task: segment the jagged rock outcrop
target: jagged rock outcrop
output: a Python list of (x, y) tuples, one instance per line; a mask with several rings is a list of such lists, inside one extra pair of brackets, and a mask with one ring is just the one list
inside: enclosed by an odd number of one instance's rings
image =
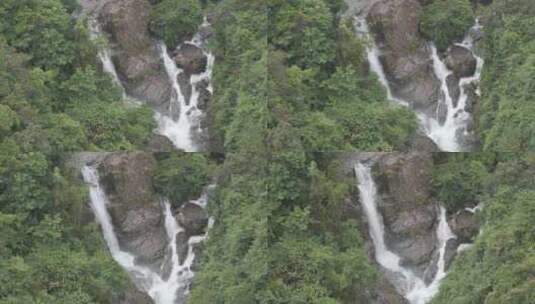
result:
[(439, 152), (440, 150), (434, 141), (420, 131), (417, 131), (409, 140), (406, 151), (432, 152)]
[(375, 291), (376, 295), (376, 299), (372, 304), (410, 304), (407, 300), (397, 292), (396, 288), (386, 279), (384, 275), (381, 275), (378, 285)]
[(196, 89), (198, 90), (199, 94), (197, 106), (200, 110), (204, 110), (203, 111), (207, 109), (212, 96), (209, 90), (208, 89), (208, 81), (202, 81), (197, 84)]
[(170, 152), (175, 150), (175, 148), (173, 144), (169, 138), (162, 135), (156, 134), (152, 134), (147, 145), (146, 150), (153, 152)]
[(173, 93), (172, 87), (161, 61), (157, 44), (149, 35), (148, 28), (150, 4), (147, 0), (117, 0), (115, 1), (106, 1), (98, 13), (98, 18), (103, 30), (109, 35), (113, 55), (112, 59), (127, 94), (137, 99), (145, 101), (158, 111), (163, 112), (168, 108), (168, 103)]
[(453, 71), (453, 73), (457, 78), (461, 78), (468, 77), (474, 75), (476, 70), (477, 62), (476, 58), (473, 56), (472, 52), (464, 47), (456, 45), (453, 45), (448, 48), (446, 52), (445, 63), (448, 68)]
[(139, 263), (150, 265), (160, 264), (164, 256), (167, 244), (167, 238), (161, 206), (158, 198), (153, 191), (151, 176), (156, 164), (151, 154), (142, 152), (125, 153), (121, 152), (108, 154), (98, 166), (101, 184), (110, 202), (108, 209), (122, 249), (133, 253)]
[(375, 37), (376, 43), (382, 52), (381, 61), (394, 95), (410, 102), (412, 107), (425, 112), (434, 113), (440, 90), (440, 83), (434, 73), (431, 57), (431, 53), (425, 41), (419, 34), (419, 16), (421, 9), (421, 4), (416, 0), (382, 0), (373, 5), (367, 17), (368, 22)]
[(131, 288), (127, 290), (122, 294), (120, 296), (115, 303), (122, 304), (152, 304), (154, 303), (152, 299), (149, 295), (138, 290), (134, 288)]
[(379, 199), (377, 205), (383, 217), (385, 228), (385, 239), (388, 246), (402, 258), (401, 264), (414, 267), (423, 272), (431, 260), (436, 250), (437, 239), (435, 226), (437, 222), (437, 205), (432, 199), (430, 182), (433, 163), (430, 153), (411, 153), (407, 154), (389, 153), (381, 156), (374, 169), (374, 177), (376, 182)]
[(458, 240), (462, 243), (467, 243), (473, 241), (473, 237), (479, 232), (479, 223), (474, 213), (466, 210), (461, 210), (451, 216), (448, 222), (452, 230), (457, 236)]
[(202, 72), (206, 69), (207, 63), (207, 58), (204, 54), (201, 48), (189, 43), (184, 43), (177, 49), (174, 55), (174, 60), (178, 67), (182, 68), (187, 74), (198, 74)]
[(452, 100), (453, 106), (456, 107), (458, 103), (460, 95), (459, 79), (455, 74), (451, 74), (447, 76), (446, 81), (446, 82), (448, 89), (449, 94)]
[(178, 210), (176, 217), (180, 225), (180, 226), (184, 228), (188, 236), (202, 235), (205, 231), (206, 226), (208, 223), (208, 215), (204, 209), (198, 205), (193, 203), (184, 203)]

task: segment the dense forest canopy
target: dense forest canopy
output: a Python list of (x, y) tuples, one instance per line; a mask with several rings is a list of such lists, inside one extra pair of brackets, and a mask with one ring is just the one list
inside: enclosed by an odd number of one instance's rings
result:
[[(208, 45), (216, 58), (213, 74), (214, 95), (205, 115), (212, 149), (221, 153), (156, 153), (156, 170), (151, 178), (153, 190), (177, 208), (187, 201), (198, 197), (209, 184), (217, 184), (207, 209), (216, 222), (203, 246), (188, 302), (192, 304), (292, 303), (331, 304), (373, 303), (386, 283), (370, 252), (366, 223), (348, 202), (358, 196), (355, 177), (344, 173), (344, 151), (406, 152), (420, 132), (415, 112), (388, 100), (387, 91), (369, 67), (366, 51), (371, 42), (357, 33), (353, 18), (343, 15), (347, 7), (343, 0), (152, 0), (148, 30), (153, 38), (174, 46), (193, 35), (206, 16), (211, 18), (214, 34)], [(75, 0), (1, 0), (0, 13), (0, 304), (71, 304), (122, 303), (126, 294), (136, 290), (126, 272), (114, 261), (87, 204), (88, 192), (77, 171), (67, 164), (75, 153), (85, 151), (101, 152), (146, 150), (156, 127), (153, 110), (148, 105), (134, 105), (123, 98), (123, 91), (102, 68), (97, 52), (106, 44), (91, 37), (88, 21)], [(432, 304), (508, 303), (531, 304), (535, 297), (534, 180), (535, 144), (535, 2), (531, 0), (495, 0), (485, 7), (477, 3), (490, 1), (424, 0), (419, 32), (441, 50), (460, 40), (478, 15), (484, 27), (484, 37), (477, 51), (485, 61), (481, 84), (482, 98), (474, 113), (475, 128), (481, 138), (483, 153), (433, 154), (432, 195), (451, 215), (477, 202), (485, 208), (477, 215), (483, 226), (472, 247), (458, 255)]]

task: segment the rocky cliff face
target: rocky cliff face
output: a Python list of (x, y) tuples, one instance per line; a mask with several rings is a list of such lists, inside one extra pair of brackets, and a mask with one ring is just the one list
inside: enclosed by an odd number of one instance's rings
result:
[(167, 240), (160, 200), (153, 190), (151, 176), (155, 168), (156, 162), (151, 154), (141, 152), (127, 153), (111, 153), (104, 158), (98, 167), (101, 183), (108, 197), (110, 204), (108, 208), (117, 235), (122, 249), (134, 254), (138, 263), (142, 264), (155, 265), (161, 264), (167, 245)]
[[(137, 264), (144, 265), (160, 272), (165, 277), (165, 268), (160, 266), (170, 262), (170, 253), (161, 196), (154, 191), (152, 178), (156, 165), (155, 154), (148, 152), (116, 152), (112, 153), (92, 152), (86, 152), (73, 155), (66, 164), (79, 172), (82, 166), (89, 165), (97, 167), (100, 178), (100, 183), (105, 192), (109, 202), (108, 209), (121, 249), (135, 255)], [(193, 202), (188, 202), (173, 212), (177, 223), (185, 230), (177, 235), (175, 243), (180, 260), (184, 261), (188, 252), (188, 241), (190, 237), (204, 234), (208, 224), (208, 215), (204, 208)], [(88, 209), (88, 214), (92, 212)]]
[(430, 50), (425, 40), (421, 38), (419, 31), (419, 15), (422, 9), (420, 2), (416, 0), (382, 0), (374, 3), (367, 16), (367, 20), (375, 37), (376, 43), (382, 53), (382, 63), (394, 95), (410, 102), (411, 107), (426, 113), (434, 113), (440, 91), (440, 83), (434, 73), (432, 63)]
[(436, 230), (438, 206), (431, 196), (431, 176), (433, 163), (431, 154), (412, 153), (408, 154), (389, 153), (381, 156), (374, 167), (374, 177), (376, 182), (379, 199), (378, 208), (382, 214), (385, 227), (385, 239), (389, 248), (395, 252), (402, 258), (401, 264), (415, 269), (422, 275), (430, 263), (437, 248)]
[(169, 106), (169, 101), (173, 91), (160, 58), (159, 51), (155, 40), (150, 37), (148, 32), (149, 14), (151, 9), (150, 4), (147, 0), (118, 0), (114, 1), (107, 1), (96, 14), (103, 30), (109, 34), (113, 55), (112, 59), (123, 84), (128, 95), (146, 102), (159, 111), (165, 113)]

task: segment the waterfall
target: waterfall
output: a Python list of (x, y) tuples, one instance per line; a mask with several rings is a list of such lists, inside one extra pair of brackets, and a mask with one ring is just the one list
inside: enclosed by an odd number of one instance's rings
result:
[[(110, 74), (115, 84), (116, 84), (121, 88), (123, 96), (123, 100), (127, 98), (125, 90), (120, 80), (111, 57), (111, 51), (106, 45), (105, 47), (99, 46), (98, 54), (97, 54), (102, 64), (103, 69), (105, 73)], [(96, 20), (89, 20), (90, 35), (90, 39), (94, 41), (102, 37), (103, 37), (102, 32), (100, 26)]]
[[(207, 234), (200, 236), (190, 237), (188, 241), (188, 251), (187, 256), (183, 263), (180, 263), (176, 245), (176, 237), (179, 232), (183, 231), (172, 214), (169, 202), (165, 200), (162, 204), (165, 228), (169, 241), (169, 246), (171, 254), (171, 271), (168, 279), (164, 280), (158, 273), (146, 267), (135, 264), (135, 256), (127, 252), (121, 250), (119, 244), (110, 216), (107, 209), (108, 201), (107, 196), (100, 185), (97, 170), (93, 167), (86, 166), (81, 169), (84, 180), (88, 184), (90, 192), (90, 206), (96, 218), (102, 229), (103, 235), (107, 245), (115, 261), (129, 273), (133, 280), (140, 289), (144, 291), (154, 300), (156, 304), (178, 304), (177, 293), (182, 292), (187, 295), (194, 274), (191, 267), (195, 259), (194, 245), (203, 241), (207, 236)], [(199, 200), (191, 202), (204, 207), (207, 202), (207, 195), (203, 194)], [(211, 218), (208, 228), (212, 225), (213, 221)]]
[(409, 106), (408, 102), (393, 96), (383, 68), (379, 58), (380, 56), (380, 52), (370, 34), (367, 22), (365, 20), (355, 16), (355, 25), (358, 33), (361, 38), (365, 39), (366, 43), (367, 59), (369, 63), (371, 71), (377, 75), (378, 79), (383, 86), (387, 92), (387, 98), (392, 101), (398, 104), (405, 106)]
[[(172, 98), (169, 104), (169, 114), (167, 115), (155, 112), (155, 118), (158, 124), (157, 133), (168, 137), (175, 146), (176, 147), (187, 152), (195, 152), (196, 150), (191, 136), (192, 122), (190, 119), (188, 111), (195, 110), (187, 104), (178, 82), (178, 77), (183, 71), (177, 67), (175, 63), (168, 53), (167, 48), (163, 42), (159, 43), (160, 53), (165, 69), (170, 80), (175, 94), (170, 98)], [(178, 112), (179, 112), (179, 116), (177, 120), (173, 119), (172, 114)]]
[[(215, 58), (213, 54), (206, 49), (205, 45), (206, 41), (198, 31), (191, 41), (184, 42), (184, 44), (191, 44), (202, 49), (203, 53), (207, 59), (207, 65), (205, 71), (198, 74), (189, 75), (189, 84), (191, 87), (191, 97), (187, 101), (178, 82), (178, 76), (183, 73), (183, 70), (178, 68), (175, 62), (169, 55), (166, 45), (162, 42), (158, 43), (159, 54), (166, 72), (175, 94), (171, 97), (167, 114), (160, 113), (155, 110), (154, 117), (157, 123), (157, 128), (155, 132), (168, 138), (176, 148), (189, 152), (196, 152), (198, 148), (193, 139), (193, 133), (197, 134), (201, 134), (202, 130), (201, 126), (202, 112), (198, 107), (198, 102), (200, 95), (198, 87), (200, 83), (206, 81), (208, 84), (207, 90), (213, 95), (213, 88), (211, 80)], [(113, 81), (121, 88), (124, 100), (128, 101), (135, 105), (140, 105), (142, 102), (127, 95), (111, 57), (111, 50), (107, 47), (100, 47), (98, 55), (103, 67), (104, 72), (112, 76)], [(91, 39), (95, 40), (103, 36), (100, 26), (96, 20), (91, 20), (89, 23)], [(210, 26), (210, 25), (205, 17), (200, 29)], [(175, 113), (179, 113), (178, 118), (173, 116)]]
[[(205, 42), (198, 32), (191, 41), (184, 42), (184, 44), (189, 44), (200, 48), (207, 59), (207, 65), (205, 71), (198, 74), (189, 75), (189, 84), (192, 90), (189, 101), (186, 100), (178, 82), (178, 76), (185, 72), (181, 69), (179, 69), (174, 61), (169, 55), (167, 48), (163, 42), (159, 43), (160, 53), (163, 62), (168, 76), (173, 86), (175, 94), (170, 102), (169, 115), (164, 115), (160, 113), (155, 113), (155, 118), (158, 124), (157, 133), (168, 137), (176, 147), (187, 152), (194, 152), (198, 149), (192, 137), (192, 132), (199, 133), (202, 131), (200, 121), (202, 114), (198, 107), (198, 102), (200, 95), (198, 88), (199, 84), (204, 81), (208, 81), (208, 92), (213, 93), (211, 79), (215, 58), (211, 52), (205, 50), (204, 45)], [(180, 113), (178, 119), (173, 119), (172, 114), (178, 111)], [(205, 19), (201, 27), (206, 27), (210, 25)]]
[[(469, 113), (465, 111), (466, 103), (468, 96), (465, 85), (479, 82), (484, 61), (476, 55), (473, 49), (474, 43), (471, 33), (472, 30), (482, 28), (476, 18), (476, 23), (467, 33), (462, 43), (456, 44), (471, 51), (477, 61), (476, 71), (473, 76), (460, 79), (459, 84), (460, 93), (459, 100), (455, 107), (449, 92), (446, 79), (452, 72), (448, 70), (446, 66), (439, 57), (435, 46), (430, 44), (434, 72), (441, 83), (441, 98), (438, 103), (437, 108), (437, 116), (433, 117), (421, 112), (416, 113), (422, 128), (426, 135), (435, 142), (441, 151), (458, 152), (465, 150), (461, 139), (470, 135), (470, 131), (468, 131), (468, 123), (471, 118)], [(383, 68), (379, 58), (381, 54), (370, 34), (368, 26), (364, 18), (356, 16), (355, 19), (355, 26), (360, 37), (364, 38), (367, 42), (366, 47), (368, 61), (370, 65), (370, 69), (377, 75), (380, 82), (386, 88), (388, 99), (398, 104), (405, 106), (409, 106), (410, 102), (393, 96)], [(445, 121), (440, 123), (438, 117), (438, 112), (441, 107), (446, 107), (447, 113)], [(475, 93), (480, 94), (479, 87)]]
[(375, 250), (375, 259), (386, 270), (394, 276), (389, 278), (400, 293), (412, 304), (426, 304), (438, 291), (439, 282), (446, 276), (445, 267), (445, 253), (448, 240), (455, 237), (447, 223), (446, 215), (446, 211), (442, 206), (440, 209), (440, 218), (437, 230), (437, 235), (439, 251), (439, 258), (437, 264), (437, 272), (432, 282), (426, 286), (423, 280), (414, 274), (411, 270), (400, 265), (400, 257), (388, 249), (384, 239), (384, 225), (382, 217), (376, 206), (377, 194), (376, 186), (371, 174), (371, 167), (362, 163), (357, 163), (354, 168), (359, 183), (358, 186), (361, 203), (368, 221), (369, 231)]

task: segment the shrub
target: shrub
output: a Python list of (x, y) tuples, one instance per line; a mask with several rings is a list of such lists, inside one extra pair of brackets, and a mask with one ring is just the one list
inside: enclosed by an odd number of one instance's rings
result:
[(423, 15), (421, 16), (420, 29), (424, 36), (434, 41), (439, 50), (445, 50), (453, 41), (462, 39), (466, 30), (472, 25), (474, 18), (473, 12), (469, 0), (435, 0), (424, 8)]
[(181, 42), (187, 39), (196, 32), (197, 28), (201, 24), (203, 19), (201, 6), (198, 0), (164, 0), (155, 5), (151, 13), (149, 27), (152, 32), (164, 41), (169, 48), (173, 48)]

